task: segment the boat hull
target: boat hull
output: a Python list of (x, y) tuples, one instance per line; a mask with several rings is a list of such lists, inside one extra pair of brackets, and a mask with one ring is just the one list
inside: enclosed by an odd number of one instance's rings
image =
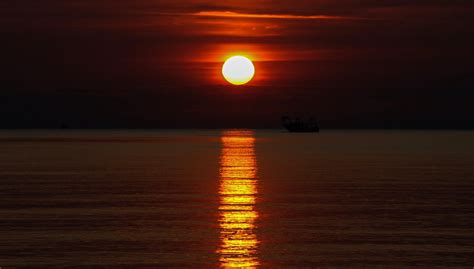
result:
[(282, 126), (290, 132), (301, 133), (319, 132), (319, 125), (315, 119), (311, 118), (307, 120), (302, 120), (298, 118), (294, 119), (292, 119), (286, 116), (283, 116), (281, 120), (282, 120)]

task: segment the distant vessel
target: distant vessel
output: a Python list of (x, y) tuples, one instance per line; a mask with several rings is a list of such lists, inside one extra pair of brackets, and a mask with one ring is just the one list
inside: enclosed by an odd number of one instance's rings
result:
[(320, 128), (317, 122), (314, 118), (310, 118), (309, 120), (302, 120), (298, 118), (293, 119), (289, 117), (285, 116), (281, 117), (283, 127), (287, 129), (290, 132), (319, 132)]

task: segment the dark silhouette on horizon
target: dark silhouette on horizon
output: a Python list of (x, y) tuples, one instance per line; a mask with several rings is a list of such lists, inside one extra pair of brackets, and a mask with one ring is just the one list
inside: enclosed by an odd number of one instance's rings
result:
[(281, 119), (283, 127), (287, 129), (290, 132), (319, 132), (320, 129), (318, 124), (316, 120), (312, 117), (307, 120), (303, 120), (297, 117), (293, 119), (287, 116), (283, 116)]

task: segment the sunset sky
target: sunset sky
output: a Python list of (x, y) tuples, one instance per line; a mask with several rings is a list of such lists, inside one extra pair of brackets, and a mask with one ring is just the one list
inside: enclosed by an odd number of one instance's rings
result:
[[(187, 0), (7, 0), (0, 3), (0, 73), (0, 128), (55, 127), (62, 121), (74, 127), (140, 128), (145, 127), (277, 127), (282, 114), (314, 115), (329, 127), (383, 127), (387, 121), (415, 122), (422, 125), (440, 121), (448, 125), (465, 124), (474, 120), (474, 18), (473, 0), (394, 0), (390, 1), (374, 0), (225, 0), (219, 1)], [(255, 62), (256, 74), (254, 79), (246, 86), (231, 86), (221, 77), (221, 66), (226, 58), (236, 54), (245, 55)]]

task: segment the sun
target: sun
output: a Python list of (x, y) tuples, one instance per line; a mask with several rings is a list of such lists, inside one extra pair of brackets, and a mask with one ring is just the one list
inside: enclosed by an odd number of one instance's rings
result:
[(247, 83), (253, 79), (255, 72), (255, 68), (251, 60), (243, 56), (233, 56), (226, 60), (222, 68), (222, 73), (225, 79), (230, 83), (234, 85), (242, 85)]

